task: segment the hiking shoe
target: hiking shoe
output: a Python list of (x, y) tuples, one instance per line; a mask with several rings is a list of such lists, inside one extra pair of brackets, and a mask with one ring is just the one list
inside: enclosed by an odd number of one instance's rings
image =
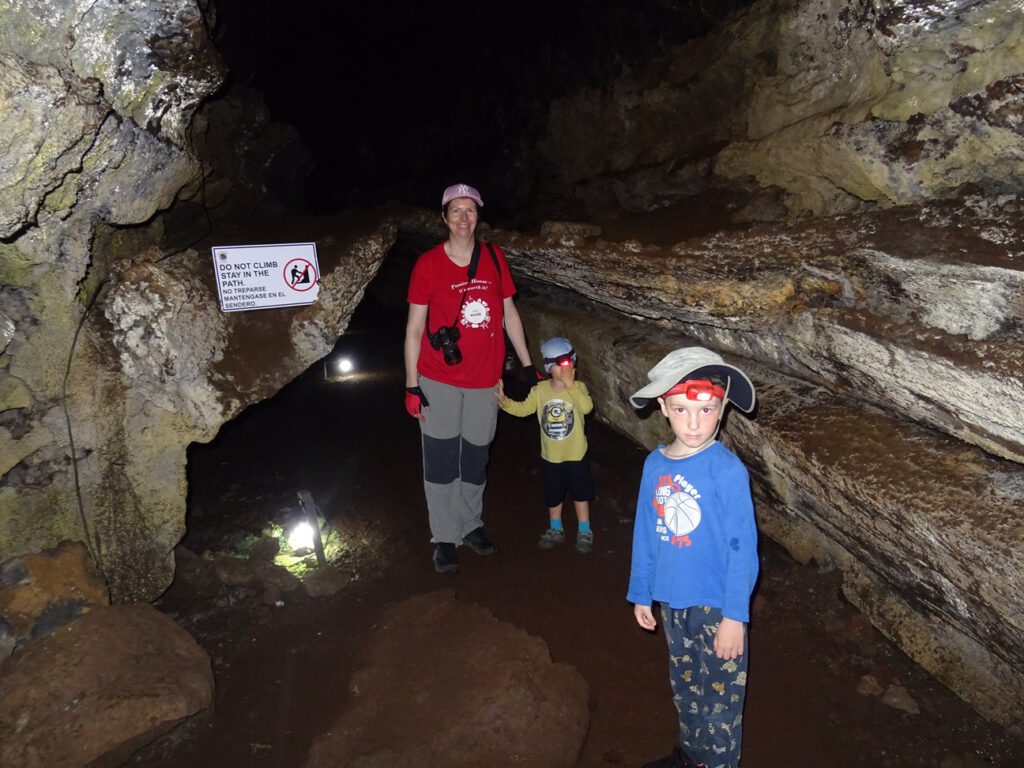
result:
[(575, 547), (576, 551), (582, 554), (588, 554), (592, 551), (594, 538), (592, 530), (585, 532), (578, 532)]
[(538, 547), (543, 550), (549, 550), (565, 541), (565, 533), (563, 529), (548, 528), (538, 542)]
[(485, 556), (493, 554), (497, 552), (497, 548), (491, 540), (486, 535), (482, 526), (472, 531), (464, 537), (463, 543), (477, 554)]
[(434, 548), (433, 559), (435, 571), (440, 574), (449, 573), (459, 573), (459, 568), (457, 556), (456, 545), (451, 543), (435, 543)]

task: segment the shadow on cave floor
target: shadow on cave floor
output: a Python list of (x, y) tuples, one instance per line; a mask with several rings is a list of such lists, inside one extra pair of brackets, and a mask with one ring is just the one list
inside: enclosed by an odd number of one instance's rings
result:
[[(341, 346), (373, 374), (330, 384), (316, 365), (274, 399), (226, 426), (213, 444), (191, 450), (188, 547), (199, 553), (234, 549), (295, 500), (296, 489), (307, 488), (345, 542), (337, 564), (357, 578), (332, 598), (311, 599), (300, 588), (283, 594), (280, 605), (267, 605), (258, 593), (241, 586), (205, 595), (178, 581), (157, 605), (184, 625), (211, 654), (217, 682), (215, 707), (137, 755), (132, 763), (150, 766), (302, 766), (310, 745), (351, 701), (348, 685), (384, 603), (428, 591), (454, 588), (460, 600), (486, 606), (495, 616), (545, 640), (554, 660), (575, 665), (591, 687), (591, 725), (578, 766), (636, 766), (667, 752), (675, 737), (675, 714), (666, 677), (665, 639), (640, 632), (625, 599), (634, 500), (644, 452), (629, 440), (593, 420), (587, 425), (599, 496), (593, 507), (597, 547), (589, 558), (570, 549), (541, 553), (534, 544), (546, 521), (537, 476), (538, 439), (534, 420), (501, 417), (491, 457), (485, 521), (502, 551), (488, 560), (462, 553), (463, 573), (445, 578), (434, 574), (422, 496), (418, 430), (401, 405), (401, 336), (405, 310), (374, 303), (372, 296), (363, 304)], [(951, 768), (1023, 765), (1024, 748), (982, 719), (878, 634), (840, 595), (839, 576), (797, 564), (769, 540), (762, 539), (762, 575), (754, 603), (744, 765), (760, 768), (869, 766)], [(920, 714), (905, 713), (857, 690), (867, 674), (882, 688), (902, 687), (919, 706)], [(596, 375), (580, 360), (581, 380)]]

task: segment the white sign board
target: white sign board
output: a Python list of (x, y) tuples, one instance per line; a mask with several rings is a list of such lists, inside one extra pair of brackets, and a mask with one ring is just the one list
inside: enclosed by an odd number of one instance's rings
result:
[(212, 247), (212, 252), (221, 310), (225, 312), (314, 304), (318, 296), (320, 275), (314, 243), (280, 244), (231, 246)]

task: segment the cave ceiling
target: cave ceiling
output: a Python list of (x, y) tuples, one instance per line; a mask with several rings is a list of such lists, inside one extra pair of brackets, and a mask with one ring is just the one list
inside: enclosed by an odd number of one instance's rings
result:
[(432, 206), (437, 188), (455, 177), (477, 178), (498, 159), (509, 168), (519, 161), (532, 125), (543, 118), (552, 99), (586, 87), (601, 87), (621, 72), (711, 29), (731, 12), (751, 4), (751, 0), (648, 0), (626, 3), (610, 0), (524, 1), (462, 4), (430, 4), (393, 0), (368, 4), (218, 0), (215, 39), (234, 80), (261, 90), (275, 119), (297, 126), (319, 163), (313, 179), (311, 206), (319, 208), (373, 203), (389, 197)]

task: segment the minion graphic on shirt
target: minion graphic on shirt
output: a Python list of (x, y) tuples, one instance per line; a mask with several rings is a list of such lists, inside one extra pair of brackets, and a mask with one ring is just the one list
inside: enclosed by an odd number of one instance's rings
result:
[(569, 402), (557, 399), (545, 402), (540, 421), (542, 431), (547, 438), (554, 440), (564, 440), (572, 433), (575, 421), (573, 409)]

